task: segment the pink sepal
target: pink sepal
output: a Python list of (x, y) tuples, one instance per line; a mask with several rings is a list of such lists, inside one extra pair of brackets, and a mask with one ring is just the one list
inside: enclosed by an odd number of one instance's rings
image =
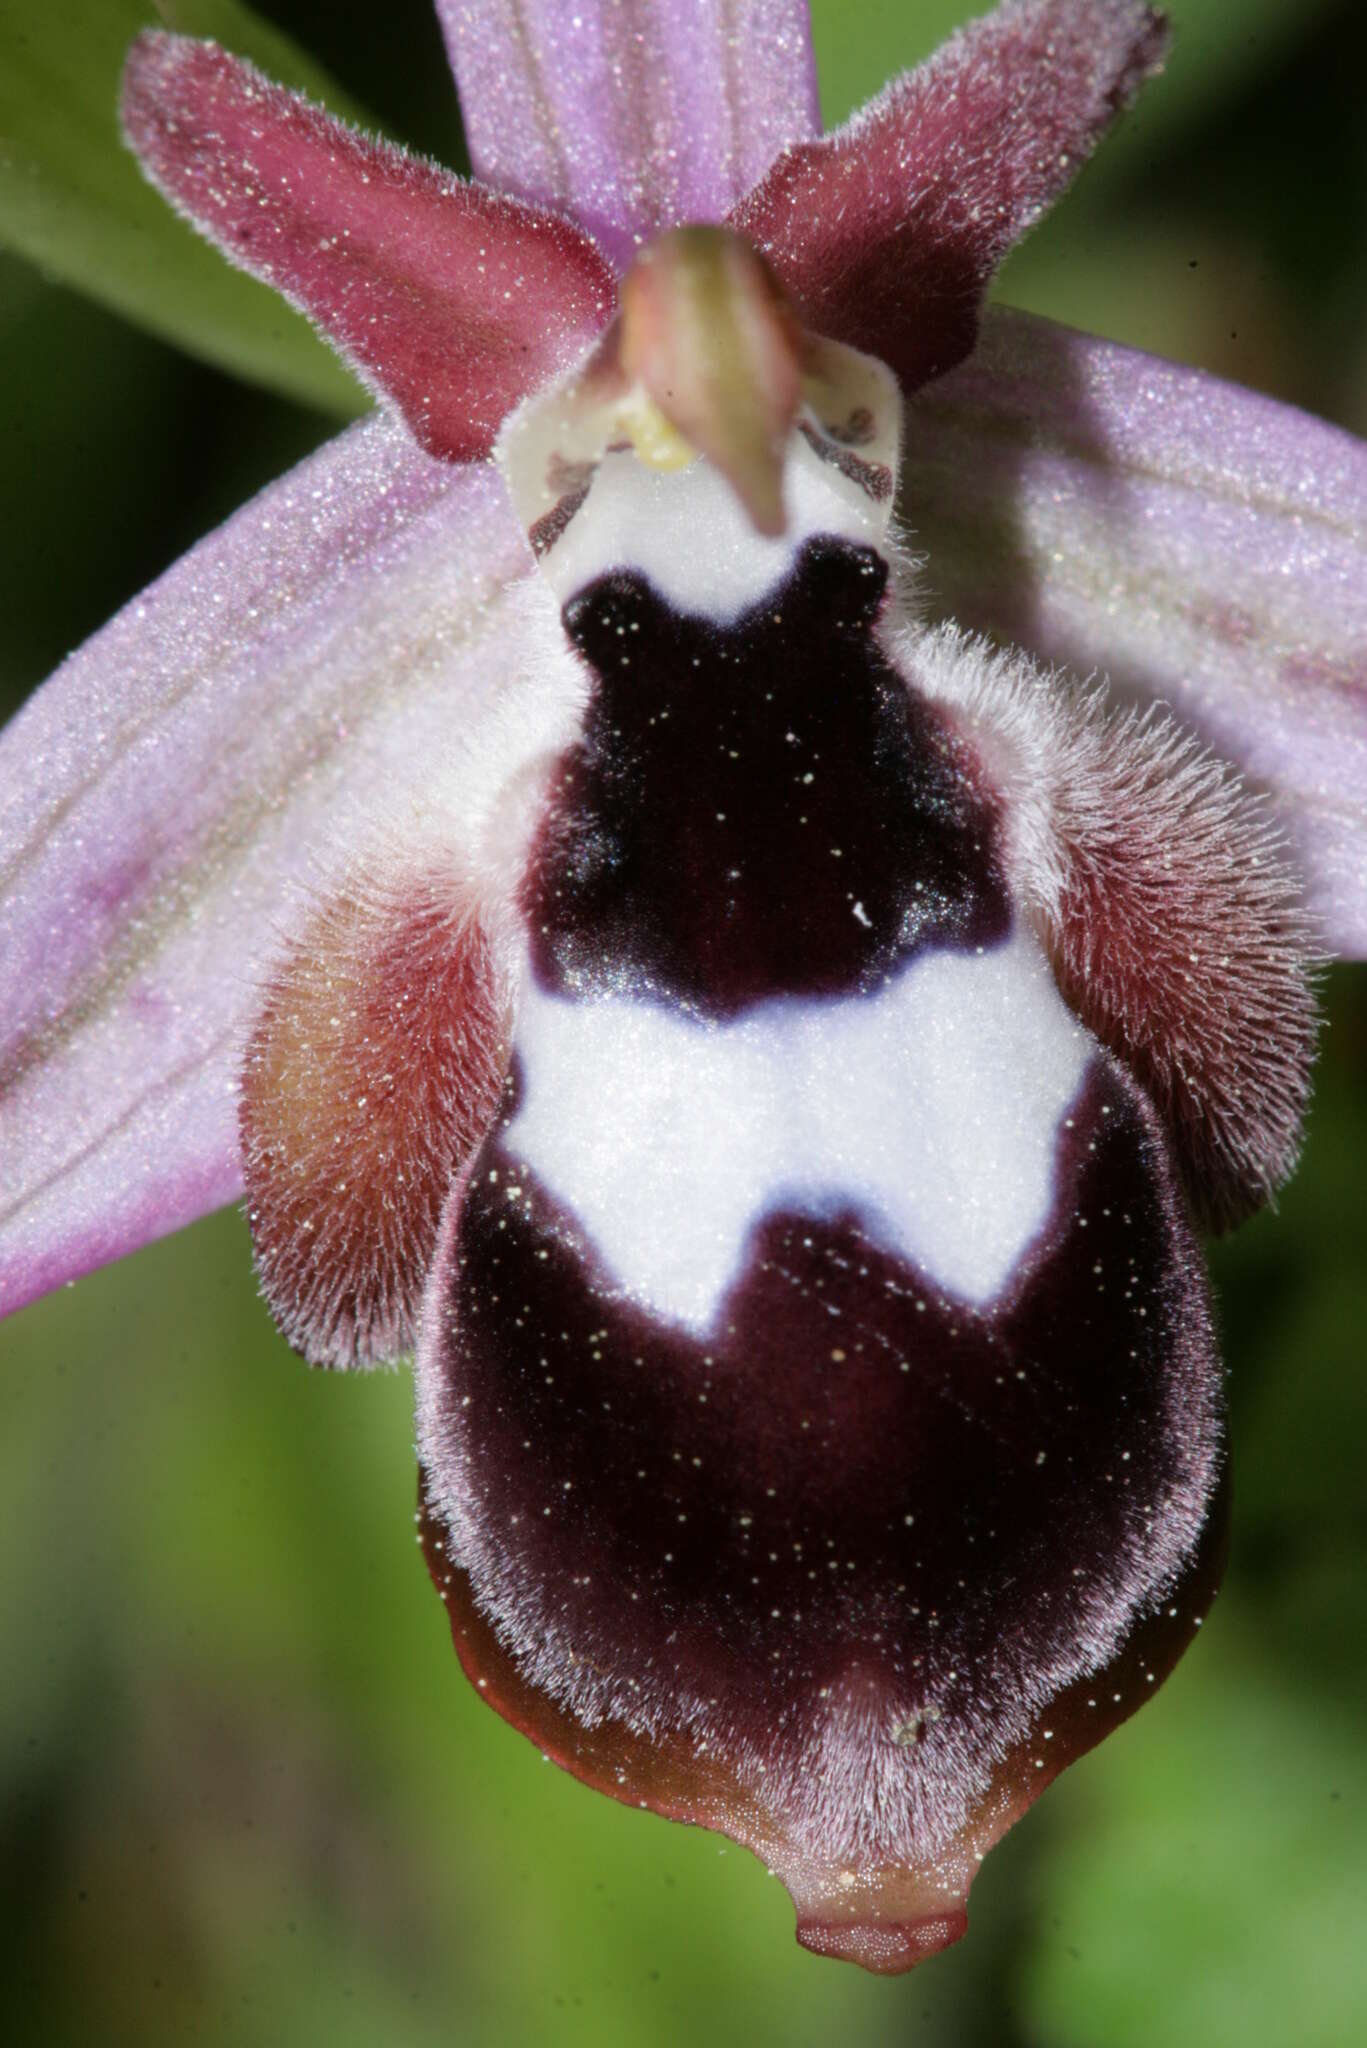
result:
[(500, 190), (571, 212), (622, 265), (640, 242), (683, 222), (718, 221), (786, 147), (820, 133), (815, 71), (805, 0), (671, 0), (649, 5), (589, 5), (580, 0), (436, 0), (461, 98), (472, 163), (477, 176)]
[(1320, 943), (1345, 957), (1367, 956), (1367, 448), (1354, 436), (1283, 404), (1194, 370), (1003, 308), (990, 309), (973, 360), (917, 397), (907, 412), (901, 506), (917, 547), (927, 553), (927, 596), (933, 607), (1083, 675), (1102, 673), (1128, 703), (1162, 703), (1268, 795), (1299, 859)]
[[(246, 1038), (281, 942), (374, 834), (412, 844), (439, 769), (461, 773), (461, 743), (487, 711), (510, 664), (546, 658), (528, 650), (531, 555), (491, 468), (461, 468), (423, 454), (397, 420), (379, 415), (358, 424), (262, 495), (191, 552), (66, 662), (0, 736), (0, 1313), (190, 1220), (239, 1193), (238, 1087)], [(461, 816), (458, 788), (443, 815)]]

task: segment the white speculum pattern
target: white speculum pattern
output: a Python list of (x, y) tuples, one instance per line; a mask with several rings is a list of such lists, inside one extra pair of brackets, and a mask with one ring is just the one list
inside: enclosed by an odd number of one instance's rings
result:
[(824, 535), (877, 547), (883, 542), (889, 510), (819, 457), (798, 432), (792, 435), (783, 474), (788, 529), (777, 539), (758, 535), (730, 485), (710, 464), (698, 459), (682, 472), (653, 472), (625, 450), (603, 456), (585, 503), (540, 566), (562, 603), (605, 573), (622, 568), (640, 573), (675, 610), (726, 625), (784, 581), (807, 540)]
[(927, 950), (874, 994), (821, 1000), (778, 997), (724, 1023), (699, 1020), (647, 1000), (613, 996), (573, 1000), (545, 992), (529, 973), (518, 1038), (523, 1094), (504, 1143), (576, 1220), (612, 1279), (641, 1307), (699, 1336), (716, 1330), (728, 1290), (742, 1274), (751, 1233), (765, 1215), (784, 1208), (828, 1220), (853, 1214), (876, 1244), (916, 1266), (929, 1283), (979, 1309), (998, 1299), (1051, 1216), (1060, 1128), (1080, 1089), (1095, 1042), (1064, 1005), (1036, 939), (1019, 925), (1003, 944), (974, 952)]
[[(854, 1215), (876, 1244), (917, 1267), (929, 1284), (982, 1310), (999, 1298), (1052, 1215), (1060, 1129), (1097, 1047), (1062, 999), (1035, 936), (1019, 924), (1001, 945), (970, 951), (927, 949), (873, 993), (824, 999), (775, 997), (726, 1022), (700, 1019), (659, 1001), (618, 995), (562, 997), (545, 991), (527, 965), (517, 1042), (522, 1094), (503, 1143), (577, 1222), (611, 1279), (641, 1308), (700, 1337), (716, 1330), (728, 1291), (743, 1273), (752, 1232), (780, 1208), (827, 1220)], [(540, 564), (561, 602), (615, 569), (640, 573), (676, 611), (704, 616), (721, 629), (785, 582), (808, 539), (820, 534), (881, 549), (889, 511), (793, 432), (784, 470), (788, 531), (773, 541), (757, 534), (728, 483), (704, 460), (674, 473), (654, 473), (624, 449), (600, 460), (585, 502)], [(500, 458), (529, 519), (546, 508), (539, 482), (555, 399), (530, 407), (505, 435)]]

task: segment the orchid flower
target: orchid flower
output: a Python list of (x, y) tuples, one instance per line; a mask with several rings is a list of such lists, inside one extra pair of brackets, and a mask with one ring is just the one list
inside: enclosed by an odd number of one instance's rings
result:
[[(129, 53), (122, 115), (145, 173), (225, 254), (302, 306), (377, 394), (376, 410), (230, 520), (65, 663), (0, 741), (0, 1307), (6, 1309), (246, 1193), (261, 1283), (282, 1331), (310, 1361), (348, 1368), (415, 1353), (423, 1540), (462, 1663), (493, 1705), (554, 1759), (619, 1799), (722, 1830), (761, 1854), (790, 1889), (807, 1947), (896, 1971), (958, 1938), (976, 1865), (1054, 1776), (1151, 1694), (1202, 1623), (1224, 1541), (1220, 1374), (1195, 1226), (1232, 1224), (1265, 1200), (1293, 1166), (1313, 1047), (1312, 959), (1367, 942), (1367, 453), (1331, 428), (1192, 372), (982, 304), (992, 274), (1163, 56), (1163, 22), (1137, 0), (1008, 0), (823, 137), (801, 0), (692, 5), (437, 0), (466, 115), (474, 183), (356, 133), (212, 44), (147, 32)], [(925, 623), (928, 587), (997, 637)]]

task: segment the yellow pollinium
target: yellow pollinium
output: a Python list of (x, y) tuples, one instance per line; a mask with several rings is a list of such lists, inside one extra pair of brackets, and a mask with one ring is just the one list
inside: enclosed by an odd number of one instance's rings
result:
[(682, 470), (698, 457), (699, 451), (672, 423), (640, 386), (636, 386), (614, 415), (615, 439), (629, 441), (638, 459), (651, 469), (667, 472)]

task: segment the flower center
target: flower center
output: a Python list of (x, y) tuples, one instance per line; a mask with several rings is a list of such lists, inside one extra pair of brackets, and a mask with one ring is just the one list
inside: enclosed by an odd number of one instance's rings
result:
[[(728, 524), (743, 526), (754, 543), (794, 537), (794, 465), (815, 454), (830, 505), (800, 520), (803, 527), (877, 541), (886, 527), (894, 495), (900, 426), (900, 393), (890, 370), (859, 352), (808, 334), (769, 268), (744, 239), (722, 228), (675, 229), (645, 250), (622, 282), (620, 317), (571, 376), (526, 402), (506, 424), (496, 450), (511, 496), (548, 578), (562, 599), (571, 588), (557, 546), (590, 501), (601, 520), (608, 496), (637, 525), (644, 478), (696, 469), (724, 480), (737, 504)], [(696, 535), (698, 514), (715, 516), (711, 498), (686, 513)]]

